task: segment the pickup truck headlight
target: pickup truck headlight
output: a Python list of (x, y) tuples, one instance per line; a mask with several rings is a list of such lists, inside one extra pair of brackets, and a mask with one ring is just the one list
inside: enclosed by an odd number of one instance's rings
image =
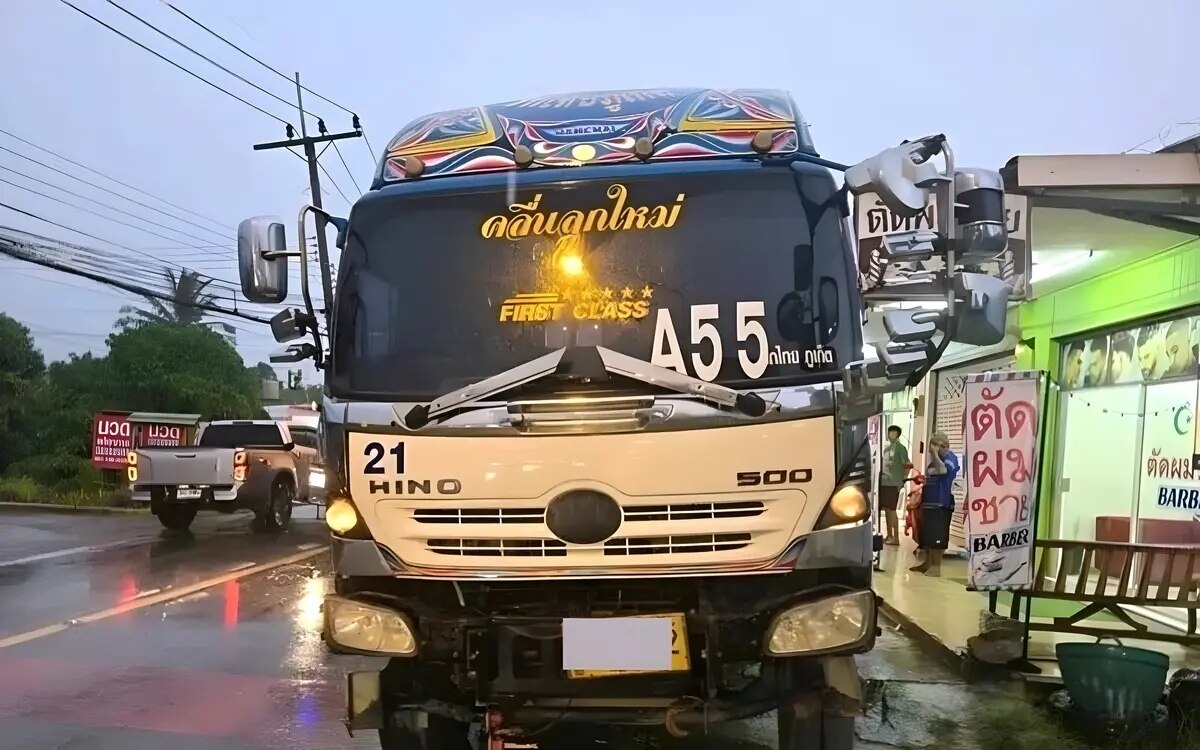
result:
[(351, 600), (336, 596), (326, 596), (324, 604), (327, 637), (337, 645), (359, 652), (404, 657), (414, 656), (417, 651), (415, 632), (406, 616), (387, 608)]
[(767, 630), (766, 651), (771, 656), (794, 656), (828, 651), (853, 645), (866, 638), (875, 621), (875, 595), (871, 590), (866, 590), (826, 598), (796, 605), (778, 615)]

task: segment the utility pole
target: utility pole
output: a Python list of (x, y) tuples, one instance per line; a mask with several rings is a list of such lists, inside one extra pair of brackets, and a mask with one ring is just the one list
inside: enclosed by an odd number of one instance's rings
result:
[[(357, 115), (352, 116), (353, 131), (333, 134), (327, 134), (323, 120), (318, 119), (319, 136), (308, 137), (299, 72), (295, 76), (300, 124), (300, 138), (296, 138), (291, 125), (287, 126), (287, 140), (256, 144), (252, 147), (255, 151), (302, 146), (307, 164), (313, 206), (323, 208), (318, 166), (319, 155), (314, 147), (318, 144), (363, 136)], [(327, 220), (319, 213), (315, 213), (316, 236), (324, 304), (326, 331), (329, 331), (329, 321), (332, 313), (333, 297), (332, 280), (326, 233)], [(304, 249), (305, 237), (298, 237), (299, 246)]]

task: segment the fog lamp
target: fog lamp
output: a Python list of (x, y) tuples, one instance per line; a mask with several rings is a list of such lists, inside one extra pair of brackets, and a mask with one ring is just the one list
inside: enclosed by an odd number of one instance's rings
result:
[(349, 501), (339, 498), (330, 503), (326, 510), (325, 519), (328, 527), (336, 533), (343, 534), (349, 531), (358, 524), (358, 516), (354, 507)]
[(868, 513), (867, 498), (859, 485), (847, 485), (838, 489), (831, 498), (829, 505), (829, 509), (840, 522), (853, 522), (861, 520), (867, 517)]
[(866, 638), (874, 622), (875, 597), (872, 591), (866, 590), (805, 603), (790, 608), (775, 618), (767, 633), (766, 652), (773, 656), (789, 656), (829, 651), (854, 645)]
[(413, 628), (404, 615), (387, 608), (355, 601), (336, 596), (327, 596), (324, 601), (325, 623), (326, 636), (337, 645), (354, 651), (395, 656), (414, 656), (418, 650)]

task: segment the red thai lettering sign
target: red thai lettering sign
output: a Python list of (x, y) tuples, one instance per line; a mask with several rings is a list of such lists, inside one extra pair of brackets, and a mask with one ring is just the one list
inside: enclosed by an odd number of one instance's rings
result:
[(970, 582), (975, 589), (1019, 588), (1029, 585), (1032, 579), (1032, 563), (1040, 418), (1039, 372), (1018, 371), (967, 375), (965, 385), (965, 454), (961, 461), (966, 480), (967, 544)]
[(91, 455), (92, 463), (96, 468), (121, 470), (125, 468), (128, 454), (132, 447), (131, 428), (127, 413), (101, 412), (94, 415), (92, 421), (92, 434)]
[(179, 425), (148, 423), (139, 424), (138, 435), (138, 447), (178, 447), (186, 444), (187, 432), (185, 428)]

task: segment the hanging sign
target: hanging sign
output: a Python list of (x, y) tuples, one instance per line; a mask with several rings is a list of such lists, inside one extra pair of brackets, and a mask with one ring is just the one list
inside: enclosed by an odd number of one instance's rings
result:
[(131, 425), (127, 420), (129, 412), (99, 412), (93, 415), (92, 424), (91, 457), (93, 466), (99, 469), (124, 470), (127, 464), (127, 457), (132, 445), (131, 436)]
[(1036, 501), (1040, 413), (1039, 372), (1019, 371), (967, 375), (965, 385), (965, 454), (962, 461), (966, 482), (967, 545), (969, 566), (969, 586), (978, 590), (1027, 587), (1032, 581), (1033, 547)]

